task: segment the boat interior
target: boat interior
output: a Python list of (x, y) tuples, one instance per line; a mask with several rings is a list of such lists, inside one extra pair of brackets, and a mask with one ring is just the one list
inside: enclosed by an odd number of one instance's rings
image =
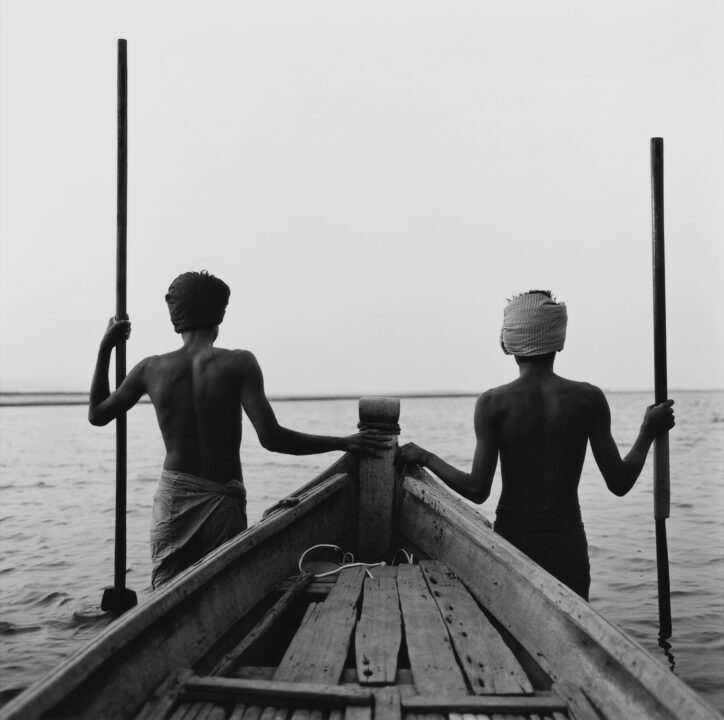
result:
[(442, 562), (418, 559), (402, 548), (395, 554), (401, 565), (378, 565), (313, 563), (295, 579), (287, 581), (228, 633), (195, 668), (181, 668), (155, 693), (137, 717), (142, 720), (358, 720), (389, 718), (436, 720), (553, 720), (600, 717), (579, 690), (552, 682), (530, 655), (479, 605), (457, 576)]

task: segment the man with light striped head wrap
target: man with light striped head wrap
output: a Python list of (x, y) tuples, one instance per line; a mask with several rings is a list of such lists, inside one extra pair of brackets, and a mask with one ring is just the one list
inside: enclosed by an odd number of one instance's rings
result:
[(616, 495), (625, 495), (637, 481), (654, 438), (674, 427), (673, 400), (646, 409), (639, 435), (623, 460), (610, 431), (611, 420), (609, 406), (602, 391), (592, 384), (564, 379), (553, 372), (555, 354), (564, 348), (567, 322), (566, 304), (557, 302), (550, 291), (533, 290), (513, 297), (505, 308), (500, 340), (504, 353), (516, 356), (520, 377), (509, 383), (484, 392), (477, 400), (474, 415), (476, 446), (470, 473), (455, 468), (430, 451), (410, 443), (399, 449), (402, 459), (428, 467), (451, 488), (476, 504), (484, 502), (489, 496), (499, 458), (501, 464), (502, 490), (496, 513), (495, 531), (584, 599), (588, 599), (590, 571), (586, 537), (579, 506), (578, 486), (588, 443), (608, 488)]

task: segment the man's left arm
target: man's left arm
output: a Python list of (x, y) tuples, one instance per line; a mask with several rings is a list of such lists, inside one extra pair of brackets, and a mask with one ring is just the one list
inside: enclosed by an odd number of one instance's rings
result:
[(112, 349), (130, 336), (130, 322), (126, 320), (118, 321), (111, 317), (99, 348), (97, 360), (90, 391), (88, 419), (90, 423), (96, 426), (104, 426), (135, 405), (146, 391), (143, 376), (145, 361), (141, 362), (132, 369), (117, 390), (111, 393), (109, 382), (109, 368)]

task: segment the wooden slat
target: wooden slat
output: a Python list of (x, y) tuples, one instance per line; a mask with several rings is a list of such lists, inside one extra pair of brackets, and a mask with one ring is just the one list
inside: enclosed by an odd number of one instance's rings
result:
[(283, 614), (310, 583), (313, 575), (306, 573), (301, 573), (288, 588), (281, 597), (237, 646), (233, 651), (225, 656), (212, 673), (223, 675), (229, 673), (240, 660), (246, 650), (261, 639), (274, 625)]
[(264, 708), (257, 704), (253, 704), (246, 707), (242, 720), (259, 720)]
[(401, 720), (401, 702), (399, 689), (393, 686), (381, 688), (374, 691), (375, 702), (374, 703), (374, 720)]
[(206, 702), (207, 703), (198, 703), (193, 706), (191, 712), (186, 717), (190, 720), (208, 720), (208, 717), (214, 708), (214, 704)]
[(333, 707), (339, 705), (368, 705), (372, 703), (373, 696), (370, 690), (357, 687), (340, 686), (311, 683), (237, 679), (214, 676), (189, 678), (184, 688), (182, 699), (187, 703), (189, 699), (196, 700), (208, 700), (216, 702), (241, 703), (248, 705), (261, 704), (263, 699), (273, 699), (276, 706), (293, 707), (295, 702), (303, 704), (311, 701), (318, 702), (320, 707)]
[(395, 682), (402, 633), (400, 607), (396, 581), (393, 577), (377, 576), (365, 579), (362, 612), (356, 628), (355, 645), (357, 673), (358, 682), (363, 685), (390, 684)]
[(191, 706), (191, 703), (180, 703), (171, 716), (171, 720), (182, 720), (188, 712)]
[(345, 709), (344, 720), (372, 720), (373, 715), (371, 706), (363, 707), (365, 706), (349, 706)]
[(420, 566), (429, 588), (447, 625), (455, 651), (472, 689), (475, 694), (528, 694), (533, 692), (533, 688), (526, 674), (511, 651), (475, 601), (455, 575), (444, 564), (434, 561), (421, 561)]
[(467, 689), (464, 678), (455, 658), (447, 629), (436, 604), (428, 589), (418, 566), (410, 565), (399, 566), (397, 582), (404, 625), (407, 649), (414, 683), (418, 693), (428, 695), (466, 695)]
[(277, 681), (294, 682), (337, 683), (342, 673), (347, 655), (356, 617), (356, 608), (360, 597), (365, 571), (363, 567), (346, 568), (340, 572), (337, 581), (324, 602), (319, 604), (320, 610), (299, 629), (281, 661), (274, 677)]
[(534, 712), (549, 715), (555, 712), (565, 712), (567, 707), (564, 699), (550, 693), (538, 693), (534, 695), (475, 695), (462, 696), (440, 695), (436, 696), (420, 695), (400, 698), (403, 712), (424, 713), (439, 711), (445, 711), (452, 713), (492, 714), (497, 713), (518, 715), (523, 714), (527, 715)]

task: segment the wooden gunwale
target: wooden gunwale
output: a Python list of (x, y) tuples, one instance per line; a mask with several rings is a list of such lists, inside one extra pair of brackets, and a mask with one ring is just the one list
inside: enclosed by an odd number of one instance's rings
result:
[(565, 681), (584, 689), (589, 700), (606, 717), (667, 718), (716, 718), (721, 717), (665, 667), (654, 660), (646, 650), (593, 610), (590, 605), (531, 561), (526, 556), (480, 521), (478, 512), (460, 502), (425, 472), (416, 478), (406, 477), (403, 484), (403, 496), (397, 529), (431, 557), (444, 563), (455, 572), (479, 603), (506, 628), (554, 681)]
[[(276, 587), (280, 579), (295, 574), (300, 553), (310, 545), (342, 536), (353, 529), (356, 512), (356, 491), (348, 475), (330, 472), (345, 467), (346, 457), (295, 494), (302, 499), (294, 506), (274, 513), (218, 548), (154, 593), (147, 602), (135, 607), (97, 635), (91, 643), (0, 710), (1, 720), (33, 720), (52, 710), (52, 717), (83, 718), (87, 717), (124, 718), (135, 713), (174, 667), (194, 665), (225, 631)], [(119, 692), (103, 692), (106, 687), (121, 688)]]

